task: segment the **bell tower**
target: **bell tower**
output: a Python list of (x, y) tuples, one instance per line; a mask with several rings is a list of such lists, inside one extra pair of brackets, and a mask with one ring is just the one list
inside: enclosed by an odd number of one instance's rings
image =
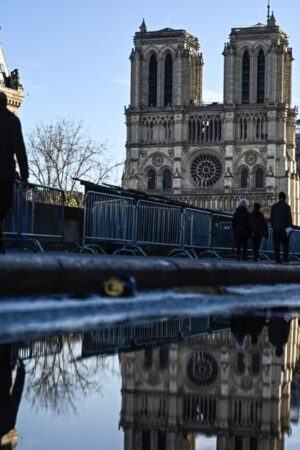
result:
[(187, 125), (184, 109), (193, 105), (200, 105), (202, 101), (202, 76), (203, 60), (199, 50), (198, 39), (181, 29), (166, 28), (156, 31), (149, 31), (143, 19), (139, 32), (135, 32), (134, 45), (130, 56), (131, 66), (131, 85), (130, 106), (125, 110), (127, 130), (127, 152), (123, 182), (124, 187), (142, 190), (162, 190), (169, 192), (178, 190), (180, 183), (180, 162)]
[(287, 34), (278, 27), (273, 11), (270, 17), (268, 13), (267, 25), (259, 23), (251, 27), (233, 28), (230, 35), (229, 43), (225, 44), (224, 54), (224, 104), (247, 104), (251, 105), (269, 103), (269, 104), (284, 103), (290, 107), (291, 105), (291, 86), (292, 64), (293, 57), (292, 50), (289, 46)]
[(8, 101), (8, 109), (17, 115), (20, 107), (24, 99), (24, 91), (22, 86), (20, 83), (18, 70), (16, 69), (11, 72), (9, 72), (2, 46), (0, 45), (0, 90), (6, 94)]

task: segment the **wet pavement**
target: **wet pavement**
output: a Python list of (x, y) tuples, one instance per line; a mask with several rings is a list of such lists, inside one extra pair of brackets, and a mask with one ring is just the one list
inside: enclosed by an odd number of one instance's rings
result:
[(182, 289), (157, 292), (138, 292), (129, 297), (110, 298), (95, 294), (86, 298), (51, 296), (2, 300), (0, 304), (0, 425), (1, 448), (26, 450), (63, 448), (67, 450), (91, 449), (158, 450), (241, 450), (298, 449), (300, 441), (300, 335), (299, 330), (300, 294), (298, 285), (281, 285), (272, 286), (228, 286), (224, 289), (202, 291)]

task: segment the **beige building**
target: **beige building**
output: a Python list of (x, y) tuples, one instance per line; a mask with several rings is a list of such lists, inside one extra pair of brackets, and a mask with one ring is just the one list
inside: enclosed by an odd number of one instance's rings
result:
[(8, 100), (8, 107), (13, 113), (18, 114), (19, 109), (23, 101), (24, 97), (24, 91), (22, 85), (20, 84), (18, 70), (16, 69), (11, 72), (9, 72), (2, 46), (0, 44), (0, 91), (4, 92), (7, 96)]
[(291, 387), (299, 355), (299, 332), (298, 319), (291, 319), (288, 341), (281, 356), (276, 356), (274, 347), (269, 341), (266, 327), (262, 330), (255, 345), (247, 335), (244, 350), (239, 350), (229, 329), (217, 331), (159, 348), (150, 348), (120, 355), (122, 375), (122, 406), (120, 423), (124, 432), (124, 450), (196, 450), (196, 437), (202, 435), (216, 438), (216, 450), (284, 450), (285, 435), (291, 433), (291, 420), (295, 421), (299, 420), (299, 403), (294, 404), (291, 415)]
[(202, 85), (203, 57), (199, 50), (198, 39), (184, 30), (164, 29), (157, 31), (148, 31), (144, 20), (134, 39), (134, 47), (130, 56), (131, 64), (131, 98), (129, 107), (125, 110), (127, 131), (126, 160), (123, 182), (124, 187), (167, 196), (200, 207), (233, 212), (239, 199), (245, 196), (251, 205), (256, 201), (260, 202), (265, 213), (269, 213), (270, 207), (280, 191), (285, 191), (292, 210), (295, 224), (300, 224), (299, 187), (299, 176), (295, 153), (295, 132), (297, 109), (291, 107), (292, 73), (293, 57), (287, 35), (277, 24), (274, 15), (268, 15), (267, 25), (259, 23), (253, 26), (232, 29), (224, 50), (224, 102), (208, 104), (202, 103)]

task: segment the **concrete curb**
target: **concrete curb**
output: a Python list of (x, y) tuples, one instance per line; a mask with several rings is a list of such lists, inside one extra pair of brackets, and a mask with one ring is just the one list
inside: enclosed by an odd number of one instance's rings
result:
[(280, 266), (264, 263), (255, 264), (249, 263), (235, 263), (223, 261), (207, 262), (176, 258), (143, 257), (123, 256), (91, 256), (71, 254), (47, 253), (49, 254), (8, 254), (0, 257), (0, 296), (6, 296), (37, 295), (55, 293), (69, 293), (76, 294), (98, 292), (103, 292), (103, 284), (110, 276), (131, 276), (135, 278), (138, 290), (172, 289), (176, 287), (219, 286), (249, 284), (257, 284), (300, 283), (300, 265), (290, 266)]

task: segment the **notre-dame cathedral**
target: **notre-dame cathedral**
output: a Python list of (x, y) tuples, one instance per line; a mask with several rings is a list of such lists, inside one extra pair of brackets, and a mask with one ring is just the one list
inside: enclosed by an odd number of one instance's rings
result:
[(267, 23), (232, 29), (224, 50), (224, 103), (202, 104), (202, 91), (203, 56), (199, 51), (198, 39), (184, 30), (167, 28), (157, 31), (148, 31), (144, 20), (134, 38), (134, 47), (130, 55), (131, 67), (131, 98), (129, 107), (125, 109), (127, 132), (127, 150), (123, 186), (175, 199), (198, 207), (233, 212), (240, 197), (246, 198), (251, 206), (255, 202), (261, 203), (263, 211), (268, 215), (272, 204), (280, 191), (286, 192), (288, 201), (292, 209), (294, 224), (300, 224), (299, 175), (295, 152), (295, 134), (297, 109), (291, 107), (292, 71), (293, 57), (287, 35), (277, 24), (273, 12), (270, 16), (268, 9)]

